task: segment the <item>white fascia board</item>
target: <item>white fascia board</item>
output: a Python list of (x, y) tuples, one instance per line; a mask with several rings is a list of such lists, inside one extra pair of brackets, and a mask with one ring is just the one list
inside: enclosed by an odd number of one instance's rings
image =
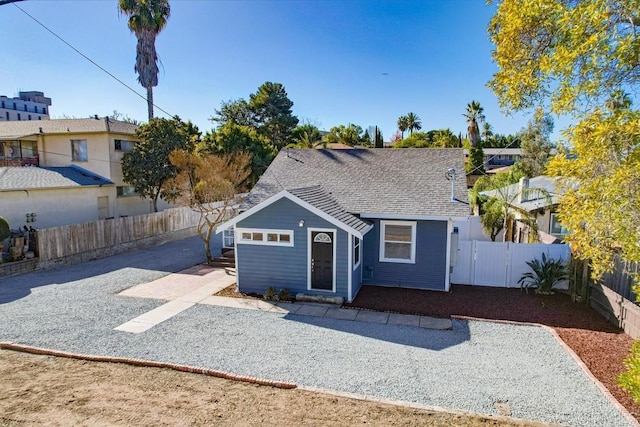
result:
[(279, 200), (283, 198), (286, 198), (337, 227), (362, 239), (364, 235), (372, 229), (372, 225), (370, 225), (362, 232), (359, 231), (345, 224), (285, 190), (284, 190), (254, 206), (248, 210), (226, 222), (217, 227), (216, 233), (219, 233), (233, 226), (240, 221), (256, 213)]
[(436, 221), (444, 221), (455, 220), (459, 221), (466, 220), (472, 215), (464, 216), (438, 216), (422, 215), (400, 214), (385, 214), (367, 213), (363, 213), (359, 216), (362, 218), (373, 219), (406, 220), (413, 220)]

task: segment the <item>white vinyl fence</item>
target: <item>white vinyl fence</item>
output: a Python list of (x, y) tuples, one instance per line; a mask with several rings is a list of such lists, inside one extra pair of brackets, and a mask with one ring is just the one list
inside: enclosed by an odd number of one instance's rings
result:
[(451, 276), (451, 283), (457, 284), (512, 288), (519, 287), (517, 282), (524, 273), (531, 270), (526, 262), (536, 258), (541, 259), (543, 252), (547, 258), (569, 260), (570, 256), (569, 246), (562, 244), (528, 244), (471, 240), (460, 240), (458, 244), (458, 252), (457, 261)]

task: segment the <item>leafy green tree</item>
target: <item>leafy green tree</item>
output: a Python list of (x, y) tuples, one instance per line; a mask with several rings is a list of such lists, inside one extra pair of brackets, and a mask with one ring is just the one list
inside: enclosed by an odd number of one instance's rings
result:
[(354, 124), (350, 124), (347, 126), (341, 125), (332, 127), (329, 132), (325, 137), (326, 143), (339, 143), (351, 146), (355, 146), (364, 142), (364, 134), (363, 129), (359, 126)]
[(154, 117), (153, 88), (158, 85), (158, 58), (155, 46), (156, 37), (165, 27), (170, 16), (170, 6), (168, 0), (118, 0), (118, 12), (128, 16), (128, 28), (135, 34), (137, 41), (135, 71), (138, 75), (138, 82), (147, 90), (148, 117), (149, 121)]
[(546, 165), (552, 148), (554, 147), (550, 140), (550, 136), (553, 130), (554, 124), (552, 118), (548, 115), (544, 114), (539, 110), (533, 119), (529, 121), (527, 127), (518, 133), (518, 137), (521, 141), (522, 157), (517, 163), (517, 167), (528, 177), (535, 177), (543, 174)]
[(433, 147), (444, 148), (456, 148), (461, 146), (460, 141), (457, 136), (453, 134), (451, 130), (447, 128), (433, 131), (432, 144)]
[(217, 154), (230, 155), (242, 153), (247, 153), (251, 154), (251, 175), (248, 177), (249, 181), (249, 186), (255, 183), (261, 175), (267, 168), (277, 153), (276, 149), (272, 146), (265, 136), (259, 134), (256, 129), (231, 123), (228, 123), (215, 130), (206, 134), (196, 150), (199, 154)]
[(289, 146), (297, 148), (313, 148), (323, 143), (322, 139), (322, 135), (318, 127), (310, 123), (305, 123), (298, 126), (293, 130), (292, 135), (292, 139), (293, 143), (289, 144)]
[(213, 261), (210, 245), (211, 236), (216, 227), (228, 217), (230, 209), (239, 201), (237, 195), (247, 189), (244, 185), (251, 172), (251, 155), (247, 153), (239, 153), (232, 155), (217, 155), (191, 152), (186, 150), (174, 150), (169, 157), (172, 166), (176, 169), (177, 173), (163, 184), (163, 188), (168, 200), (183, 206), (187, 206), (200, 215), (197, 232), (204, 244), (206, 259), (209, 264)]
[(521, 142), (518, 135), (514, 135), (510, 134), (509, 135), (497, 134), (493, 134), (485, 139), (482, 144), (484, 148), (520, 148)]
[(422, 130), (422, 125), (421, 120), (415, 113), (411, 112), (409, 113), (408, 113), (406, 117), (407, 125), (407, 129), (409, 130), (412, 135), (414, 131)]
[(297, 117), (292, 114), (292, 109), (293, 103), (288, 97), (283, 85), (279, 83), (266, 82), (258, 88), (256, 93), (250, 95), (250, 99), (248, 104), (253, 116), (254, 124), (260, 134), (268, 138), (272, 145), (278, 149), (282, 148), (291, 142), (292, 134), (299, 121)]
[(401, 133), (402, 140), (403, 138), (404, 140), (404, 132), (408, 129), (409, 125), (408, 118), (407, 116), (400, 116), (397, 121), (398, 129)]
[(134, 187), (137, 193), (143, 198), (148, 197), (153, 201), (153, 210), (157, 213), (157, 201), (159, 197), (165, 198), (162, 185), (176, 174), (176, 168), (169, 162), (169, 154), (176, 149), (192, 150), (200, 139), (200, 133), (197, 127), (190, 122), (184, 122), (176, 115), (173, 119), (155, 118), (140, 126), (136, 131), (136, 136), (139, 141), (135, 145), (132, 151), (125, 153), (122, 160), (123, 177), (125, 182)]
[(210, 120), (219, 123), (221, 126), (229, 123), (244, 126), (254, 126), (253, 118), (253, 114), (246, 100), (242, 99), (235, 100), (223, 101), (220, 108), (215, 110), (215, 115)]

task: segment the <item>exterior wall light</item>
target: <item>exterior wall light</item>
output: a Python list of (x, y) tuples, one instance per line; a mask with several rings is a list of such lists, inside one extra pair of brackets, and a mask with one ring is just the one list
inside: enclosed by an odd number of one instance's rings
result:
[(304, 220), (301, 219), (298, 224), (300, 228), (301, 227), (304, 227), (304, 222), (305, 224)]

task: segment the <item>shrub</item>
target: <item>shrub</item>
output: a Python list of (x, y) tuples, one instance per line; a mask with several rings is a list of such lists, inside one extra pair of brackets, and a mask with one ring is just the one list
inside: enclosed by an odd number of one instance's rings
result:
[(526, 263), (533, 270), (522, 275), (518, 282), (522, 288), (528, 291), (529, 288), (536, 289), (536, 292), (546, 294), (550, 293), (553, 287), (558, 283), (568, 278), (568, 274), (566, 264), (560, 259), (556, 260), (548, 258), (543, 252), (541, 260), (535, 259)]
[(263, 295), (263, 299), (266, 301), (270, 301), (275, 299), (274, 298), (276, 295), (276, 291), (274, 287), (270, 287), (268, 288), (267, 288)]
[(278, 295), (280, 301), (291, 301), (291, 294), (289, 290), (285, 288), (281, 289)]
[(617, 379), (619, 385), (623, 388), (628, 391), (631, 396), (636, 402), (640, 402), (640, 341), (635, 341), (631, 349), (629, 356), (623, 361), (628, 371), (620, 375)]
[(9, 225), (6, 219), (2, 217), (0, 217), (0, 243), (11, 236), (11, 233)]

